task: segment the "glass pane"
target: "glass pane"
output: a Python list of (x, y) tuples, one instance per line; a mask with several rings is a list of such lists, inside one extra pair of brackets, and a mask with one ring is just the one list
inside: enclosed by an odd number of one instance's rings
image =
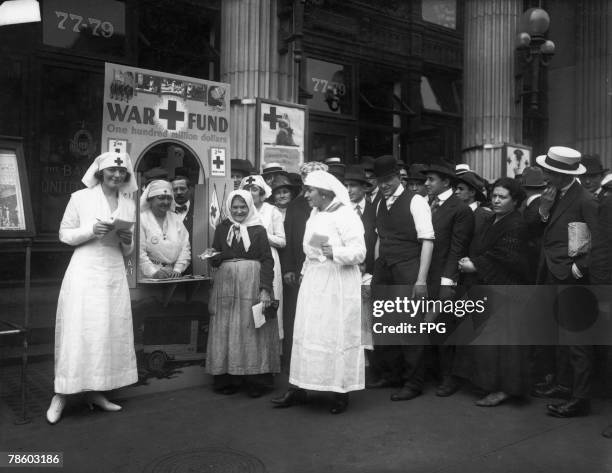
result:
[(393, 80), (396, 75), (391, 71), (379, 68), (370, 68), (362, 67), (360, 71), (359, 84), (359, 120), (379, 125), (383, 125), (394, 126), (394, 110), (401, 111), (401, 105), (395, 97), (396, 87), (397, 81)]
[(322, 161), (330, 157), (341, 157), (344, 162), (347, 158), (346, 137), (342, 135), (337, 135), (318, 133), (313, 133), (312, 137), (311, 154), (311, 161)]
[(427, 77), (422, 76), (421, 81), (421, 94), (423, 106), (426, 110), (442, 111), (442, 109)]
[(359, 154), (362, 156), (373, 156), (375, 157), (387, 154), (393, 155), (394, 141), (394, 135), (392, 131), (385, 132), (378, 129), (361, 128), (359, 132)]
[(31, 184), (38, 187), (37, 198), (33, 199), (36, 228), (39, 233), (52, 233), (57, 234), (63, 213), (71, 193), (82, 188), (81, 178), (93, 160), (100, 152), (103, 80), (103, 74), (52, 66), (43, 66), (41, 93), (40, 140), (40, 180)]
[(25, 111), (25, 104), (23, 91), (22, 74), (22, 62), (4, 57), (0, 59), (0, 90), (2, 90), (0, 97), (0, 135), (15, 136), (23, 136), (22, 124), (23, 114)]
[(311, 109), (338, 114), (352, 114), (352, 67), (309, 58), (307, 60), (307, 72), (308, 92), (313, 96), (307, 102)]
[(457, 9), (456, 0), (422, 0), (422, 16), (424, 20), (447, 28), (456, 29)]

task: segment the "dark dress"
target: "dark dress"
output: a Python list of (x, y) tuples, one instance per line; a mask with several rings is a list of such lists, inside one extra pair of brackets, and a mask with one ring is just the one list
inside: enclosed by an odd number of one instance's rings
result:
[(280, 371), (278, 324), (276, 319), (269, 319), (259, 328), (255, 328), (252, 312), (252, 306), (258, 303), (261, 288), (272, 292), (273, 267), (274, 263), (271, 252), (266, 231), (263, 226), (251, 226), (247, 229), (251, 242), (250, 249), (246, 252), (242, 241), (238, 242), (233, 238), (231, 247), (227, 243), (226, 238), (232, 223), (227, 219), (217, 227), (214, 236), (213, 247), (222, 253), (210, 259), (212, 266), (218, 268), (214, 275), (214, 280), (209, 302), (210, 321), (206, 364), (207, 372), (214, 375), (228, 374), (233, 375), (254, 375), (268, 373), (276, 373)]
[[(495, 224), (495, 213), (484, 220), (481, 231), (475, 235), (470, 251), (470, 258), (478, 272), (470, 274), (466, 281), (467, 285), (515, 285), (526, 284), (528, 277), (528, 267), (526, 247), (527, 241), (527, 228), (519, 211), (513, 211)], [(501, 391), (514, 396), (524, 395), (528, 387), (528, 348), (520, 346), (466, 346), (458, 350), (454, 373), (469, 380), (478, 387), (489, 393)]]

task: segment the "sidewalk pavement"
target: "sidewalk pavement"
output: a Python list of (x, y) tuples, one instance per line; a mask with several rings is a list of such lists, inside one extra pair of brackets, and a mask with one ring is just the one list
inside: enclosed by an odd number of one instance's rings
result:
[[(281, 473), (290, 472), (318, 473), (363, 472), (465, 473), (476, 472), (602, 473), (612, 471), (612, 440), (600, 437), (600, 431), (612, 421), (612, 407), (608, 401), (595, 400), (592, 415), (584, 418), (558, 419), (545, 415), (545, 400), (533, 399), (492, 408), (481, 408), (473, 405), (477, 397), (466, 388), (449, 398), (436, 398), (431, 387), (420, 397), (406, 402), (389, 402), (390, 389), (360, 391), (351, 395), (350, 407), (344, 414), (333, 416), (328, 411), (329, 397), (315, 392), (309, 404), (285, 409), (273, 409), (269, 399), (286, 387), (286, 376), (278, 378), (276, 391), (258, 399), (251, 399), (242, 392), (229, 396), (213, 393), (210, 387), (210, 378), (200, 366), (186, 366), (173, 379), (151, 380), (151, 385), (118, 390), (111, 399), (120, 401), (124, 409), (119, 413), (90, 412), (78, 396), (72, 399), (61, 421), (52, 427), (43, 417), (52, 392), (47, 392), (43, 406), (38, 408), (29, 424), (13, 425), (14, 413), (0, 403), (0, 451), (64, 452), (63, 469), (48, 470), (74, 473), (257, 472)], [(0, 471), (43, 471), (39, 468), (0, 469)], [(191, 387), (183, 387), (186, 379), (191, 379)]]

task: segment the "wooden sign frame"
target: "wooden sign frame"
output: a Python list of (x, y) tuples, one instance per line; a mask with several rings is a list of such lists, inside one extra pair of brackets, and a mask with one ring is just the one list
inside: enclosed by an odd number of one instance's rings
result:
[(24, 154), (23, 149), (23, 138), (19, 137), (0, 136), (0, 238), (29, 238), (35, 236), (35, 228)]

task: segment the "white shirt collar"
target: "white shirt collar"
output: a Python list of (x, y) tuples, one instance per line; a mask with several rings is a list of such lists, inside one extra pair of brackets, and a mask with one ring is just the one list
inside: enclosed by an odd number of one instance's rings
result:
[(436, 196), (440, 201), (440, 202), (444, 202), (453, 195), (453, 190), (454, 189), (450, 188)]
[(541, 194), (535, 194), (530, 196), (529, 196), (526, 201), (526, 204), (524, 205), (528, 206), (537, 198), (541, 196)]
[(366, 200), (364, 196), (359, 202), (355, 203), (353, 203), (353, 206), (354, 208), (359, 207), (359, 209), (363, 212), (365, 208)]
[(474, 211), (478, 208), (479, 204), (479, 202), (477, 201), (475, 201), (468, 205), (472, 211)]

